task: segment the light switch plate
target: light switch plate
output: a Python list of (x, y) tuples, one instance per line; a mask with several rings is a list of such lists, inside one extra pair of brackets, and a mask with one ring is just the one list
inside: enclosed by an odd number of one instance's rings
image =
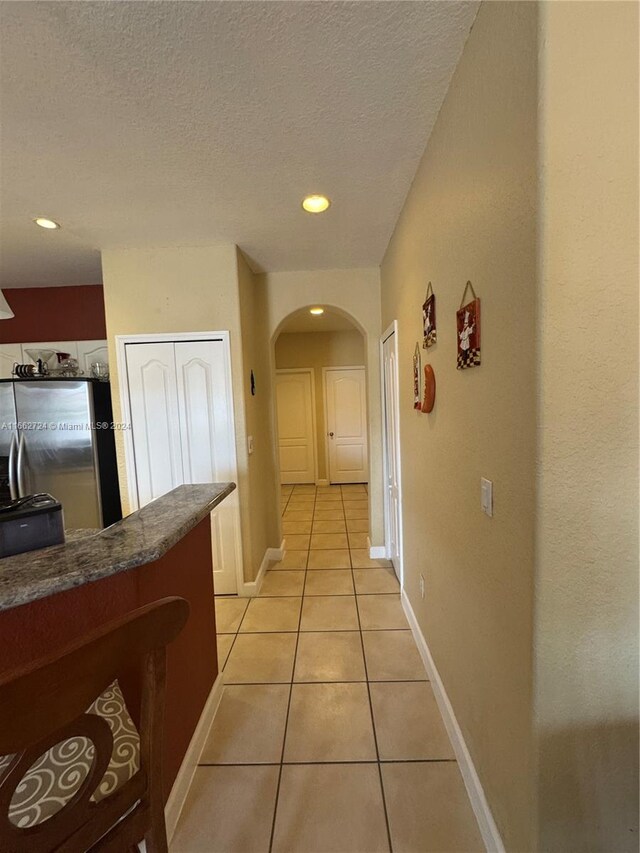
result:
[(251, 455), (254, 451), (254, 441), (253, 436), (248, 436), (247, 439), (248, 450), (248, 454)]
[(481, 478), (481, 506), (482, 510), (487, 516), (492, 517), (493, 515), (493, 482), (485, 478)]

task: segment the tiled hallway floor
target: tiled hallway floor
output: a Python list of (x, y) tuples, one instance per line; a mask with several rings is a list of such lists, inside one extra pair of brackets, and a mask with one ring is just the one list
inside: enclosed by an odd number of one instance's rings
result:
[(267, 572), (259, 597), (252, 599), (229, 597), (217, 599), (218, 651), (225, 682), (223, 697), (171, 847), (172, 853), (248, 853), (274, 851), (296, 853), (343, 853), (477, 851), (484, 849), (451, 746), (400, 602), (398, 581), (387, 562), (368, 559), (368, 498), (365, 486), (282, 486), (286, 557)]

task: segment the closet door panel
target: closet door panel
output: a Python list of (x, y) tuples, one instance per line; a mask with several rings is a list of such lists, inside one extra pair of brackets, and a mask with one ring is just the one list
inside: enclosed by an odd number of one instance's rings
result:
[[(175, 342), (175, 352), (184, 479), (188, 483), (238, 481), (235, 454), (235, 437), (232, 406), (232, 393), (228, 378), (226, 347), (222, 340)], [(214, 588), (218, 594), (235, 593), (237, 588), (236, 570), (240, 557), (240, 532), (238, 495), (236, 490), (211, 513), (214, 572)]]
[(178, 395), (174, 348), (174, 343), (156, 343), (152, 344), (128, 344), (126, 348), (130, 403), (139, 506), (143, 506), (185, 482), (182, 460)]
[(228, 387), (224, 345), (222, 341), (179, 342), (175, 345), (180, 424), (183, 440), (183, 463), (186, 482), (213, 482), (234, 479), (236, 475), (234, 438), (230, 388)]

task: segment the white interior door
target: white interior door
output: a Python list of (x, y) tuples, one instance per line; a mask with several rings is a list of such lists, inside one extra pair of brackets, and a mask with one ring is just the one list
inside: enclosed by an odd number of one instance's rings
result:
[(401, 581), (400, 551), (401, 522), (400, 491), (400, 466), (399, 449), (397, 343), (396, 335), (393, 333), (384, 339), (382, 348), (383, 394), (383, 412), (385, 475), (385, 537), (388, 557), (392, 562), (397, 575)]
[(366, 482), (368, 478), (366, 384), (365, 370), (362, 366), (351, 368), (324, 368), (329, 477), (331, 483), (357, 483)]
[[(224, 482), (237, 480), (231, 387), (229, 387), (225, 345), (222, 340), (175, 342), (175, 354), (184, 483)], [(214, 588), (218, 594), (228, 594), (237, 592), (237, 569), (241, 560), (238, 492), (236, 490), (211, 512)]]
[(126, 345), (126, 357), (138, 502), (140, 507), (161, 496), (184, 482), (181, 449), (176, 368), (173, 342), (130, 344)]
[(313, 385), (314, 380), (313, 369), (307, 370), (278, 371), (276, 375), (276, 399), (281, 483), (316, 483), (314, 398)]
[[(232, 391), (229, 376), (227, 343), (220, 339), (148, 343), (127, 343), (125, 348), (138, 505), (142, 506), (184, 483), (193, 483), (237, 481)], [(237, 593), (237, 580), (242, 560), (238, 490), (236, 490), (211, 513), (214, 587), (217, 594)]]

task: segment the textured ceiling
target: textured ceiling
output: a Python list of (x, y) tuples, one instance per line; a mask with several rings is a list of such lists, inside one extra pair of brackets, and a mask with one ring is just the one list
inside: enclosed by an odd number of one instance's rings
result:
[[(0, 4), (0, 121), (0, 286), (14, 286), (100, 282), (100, 248), (160, 245), (238, 243), (256, 270), (363, 267), (380, 262), (477, 10), (477, 2), (362, 2), (4, 2)], [(300, 210), (301, 197), (310, 192), (325, 192), (334, 202), (328, 213), (313, 217)], [(61, 221), (60, 232), (44, 232), (29, 221), (38, 213)]]

